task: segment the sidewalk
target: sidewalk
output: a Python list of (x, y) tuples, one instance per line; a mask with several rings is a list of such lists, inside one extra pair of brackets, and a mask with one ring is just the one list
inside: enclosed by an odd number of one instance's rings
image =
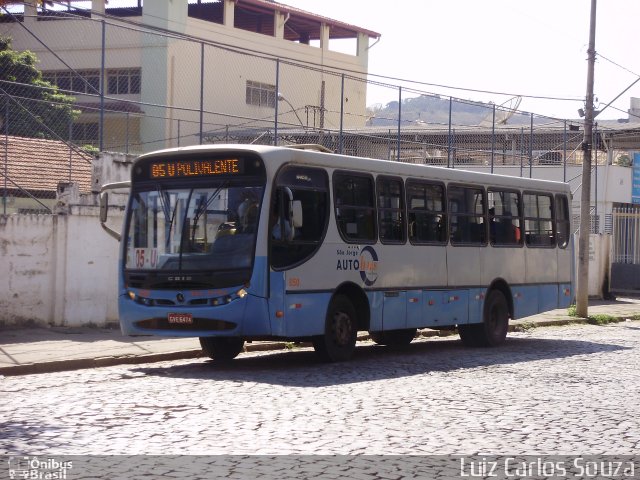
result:
[[(9, 328), (0, 328), (0, 376), (42, 373), (125, 364), (135, 364), (168, 360), (194, 358), (202, 356), (198, 338), (124, 337), (118, 329), (57, 327)], [(636, 316), (640, 317), (640, 299), (628, 298), (621, 298), (614, 301), (590, 301), (589, 315), (607, 314), (622, 320)], [(533, 327), (585, 322), (586, 320), (568, 316), (567, 309), (560, 309), (510, 322), (510, 330), (520, 330)], [(245, 345), (247, 351), (285, 349), (285, 342), (256, 342)], [(431, 330), (422, 330), (422, 336), (436, 336), (439, 332)], [(360, 334), (359, 341), (365, 340), (369, 337), (365, 334)]]

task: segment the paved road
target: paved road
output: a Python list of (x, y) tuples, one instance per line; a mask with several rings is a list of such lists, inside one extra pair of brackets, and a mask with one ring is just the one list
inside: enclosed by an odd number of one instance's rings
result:
[(244, 354), (231, 365), (222, 367), (200, 359), (16, 377), (0, 378), (0, 454), (62, 455), (81, 454), (360, 454), (637, 454), (640, 450), (640, 322), (632, 321), (604, 326), (580, 325), (537, 329), (510, 335), (505, 346), (495, 349), (466, 349), (455, 336), (417, 341), (401, 353), (374, 345), (359, 347), (353, 361), (341, 364), (321, 364), (311, 350)]

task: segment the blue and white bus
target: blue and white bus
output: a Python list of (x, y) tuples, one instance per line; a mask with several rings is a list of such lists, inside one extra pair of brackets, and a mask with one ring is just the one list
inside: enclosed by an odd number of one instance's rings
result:
[[(215, 360), (231, 360), (241, 352), (246, 341), (273, 339), (312, 342), (317, 353), (327, 361), (348, 360), (355, 351), (357, 331), (368, 331), (375, 342), (388, 345), (409, 344), (419, 328), (456, 329), (467, 346), (497, 346), (505, 340), (509, 320), (569, 305), (573, 297), (573, 243), (571, 238), (569, 185), (562, 183), (339, 155), (315, 149), (244, 145), (214, 145), (163, 150), (141, 156), (133, 163), (129, 198), (121, 239), (119, 275), (119, 313), (122, 332), (127, 335), (198, 336), (205, 353)], [(103, 201), (101, 220), (105, 226), (107, 206)]]

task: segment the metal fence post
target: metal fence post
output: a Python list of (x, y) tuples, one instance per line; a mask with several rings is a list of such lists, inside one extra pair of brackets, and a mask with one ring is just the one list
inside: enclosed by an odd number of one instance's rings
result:
[(524, 151), (524, 127), (521, 127), (520, 142), (520, 177), (523, 177), (523, 171)]
[(492, 113), (492, 124), (491, 157), (491, 165), (490, 172), (494, 174), (494, 161), (495, 145), (496, 141), (495, 136), (495, 126), (496, 110), (496, 106), (497, 105), (493, 104)]
[(533, 143), (534, 139), (533, 132), (534, 117), (532, 112), (530, 115), (530, 134), (529, 155), (529, 178), (532, 178), (533, 160)]
[(104, 19), (101, 22), (102, 27), (101, 63), (100, 100), (99, 130), (99, 150), (102, 152), (104, 148), (104, 122), (105, 86), (107, 79), (105, 68), (106, 56), (106, 23)]
[(275, 92), (275, 96), (274, 103), (275, 101), (274, 122), (274, 138), (273, 142), (274, 146), (278, 146), (278, 123), (279, 107), (278, 109), (279, 101), (279, 89), (280, 61), (278, 57), (276, 60)]
[(205, 74), (204, 70), (205, 64), (205, 46), (204, 42), (201, 42), (200, 80), (200, 116), (199, 120), (200, 124), (200, 140), (199, 142), (201, 146), (203, 142), (204, 104), (204, 78)]
[(73, 150), (72, 146), (73, 142), (73, 122), (72, 118), (69, 118), (68, 125), (68, 137), (69, 159), (69, 173), (68, 178), (70, 183), (71, 182), (72, 170), (72, 156)]
[(343, 137), (344, 103), (344, 93), (345, 77), (344, 72), (341, 77), (341, 93), (340, 116), (340, 121), (339, 144), (339, 153), (342, 154), (343, 152)]
[(401, 108), (402, 102), (402, 88), (403, 87), (399, 86), (399, 97), (398, 114), (397, 137), (397, 151), (396, 160), (400, 162), (401, 133), (401, 126), (402, 106)]
[(567, 183), (566, 182), (567, 157), (567, 122), (568, 121), (564, 120), (563, 141), (563, 160), (564, 158), (563, 167), (563, 182)]
[(452, 138), (451, 133), (452, 135), (452, 98), (450, 95), (449, 101), (448, 124), (448, 135), (447, 164), (447, 168), (450, 168), (451, 158)]
[(3, 203), (3, 214), (6, 214), (7, 209), (8, 193), (8, 156), (9, 134), (9, 96), (5, 95), (5, 147), (4, 176), (4, 180)]

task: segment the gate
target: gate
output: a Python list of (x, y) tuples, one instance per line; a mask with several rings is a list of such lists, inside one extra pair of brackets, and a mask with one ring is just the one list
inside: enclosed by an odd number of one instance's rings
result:
[(640, 294), (640, 207), (621, 207), (613, 209), (613, 229), (610, 284), (611, 293), (635, 293)]

